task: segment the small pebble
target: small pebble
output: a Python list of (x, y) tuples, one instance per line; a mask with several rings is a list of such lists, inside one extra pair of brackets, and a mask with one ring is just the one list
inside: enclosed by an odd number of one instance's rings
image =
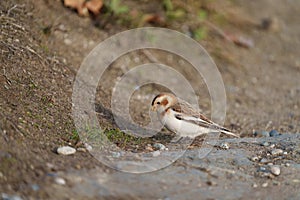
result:
[(262, 163), (268, 163), (270, 161), (268, 159), (264, 158), (263, 158), (259, 161)]
[(267, 187), (268, 185), (268, 183), (266, 182), (262, 184), (262, 187)]
[(57, 177), (55, 179), (55, 183), (59, 185), (65, 185), (66, 183), (66, 182), (63, 178)]
[(227, 150), (229, 149), (229, 144), (226, 142), (224, 142), (220, 144), (220, 148)]
[(284, 155), (287, 155), (289, 153), (287, 152), (283, 152)]
[(290, 163), (285, 163), (285, 166), (288, 167), (290, 166)]
[(270, 169), (271, 173), (277, 176), (280, 175), (280, 171), (281, 173), (280, 168), (280, 167), (275, 165), (273, 166), (271, 166)]
[(57, 153), (61, 155), (71, 155), (75, 153), (76, 151), (76, 149), (69, 146), (62, 146), (64, 147), (60, 147), (57, 149)]
[(121, 153), (119, 152), (112, 152), (112, 157), (117, 158), (119, 158), (121, 155)]
[(149, 151), (153, 151), (155, 150), (151, 147), (153, 146), (146, 146), (145, 149)]
[(82, 152), (86, 152), (87, 150), (88, 149), (84, 148), (79, 147), (78, 149), (77, 147), (77, 151)]
[(265, 131), (255, 131), (254, 134), (255, 137), (269, 137), (269, 132)]
[(156, 149), (159, 150), (165, 150), (166, 149), (165, 145), (164, 145), (160, 143), (156, 143), (152, 146)]
[(251, 158), (251, 161), (255, 161), (254, 162), (259, 160), (259, 157), (255, 156)]
[(158, 150), (153, 152), (152, 151), (152, 156), (155, 157), (159, 156), (160, 155), (160, 151)]
[(270, 137), (274, 137), (279, 136), (279, 133), (275, 130), (271, 130), (269, 133)]
[(261, 166), (261, 167), (258, 168), (258, 171), (261, 172), (266, 172), (268, 170), (266, 168)]
[(39, 185), (35, 184), (32, 184), (31, 187), (33, 191), (38, 191), (40, 189)]
[(2, 200), (22, 200), (22, 198), (16, 195), (9, 195), (5, 193), (1, 193), (1, 196)]
[(265, 141), (265, 142), (262, 143), (262, 146), (268, 147), (270, 144), (270, 143)]
[(70, 39), (66, 38), (65, 40), (64, 38), (64, 42), (67, 46), (68, 45), (72, 44), (72, 41)]
[(258, 186), (255, 182), (252, 186), (253, 188), (257, 188)]
[(275, 149), (271, 151), (271, 154), (274, 155), (279, 155), (283, 153), (283, 150), (281, 149)]
[(92, 149), (92, 146), (87, 143), (84, 143), (84, 147), (89, 151), (93, 150)]
[(275, 147), (275, 144), (272, 144), (268, 147), (273, 148)]

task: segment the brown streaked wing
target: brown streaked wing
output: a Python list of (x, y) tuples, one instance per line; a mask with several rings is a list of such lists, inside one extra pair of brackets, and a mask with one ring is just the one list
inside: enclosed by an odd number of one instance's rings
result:
[(214, 123), (198, 111), (195, 110), (191, 105), (184, 101), (180, 99), (178, 99), (178, 103), (177, 103), (172, 106), (170, 106), (170, 108), (177, 112), (184, 114), (184, 115), (196, 117), (201, 119), (209, 124), (214, 124)]

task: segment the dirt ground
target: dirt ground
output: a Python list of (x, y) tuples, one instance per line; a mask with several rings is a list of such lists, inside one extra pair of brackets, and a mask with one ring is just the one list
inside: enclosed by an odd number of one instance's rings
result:
[[(86, 152), (77, 152), (69, 157), (56, 154), (56, 147), (67, 145), (77, 147), (81, 145), (78, 138), (72, 117), (72, 90), (74, 79), (82, 61), (97, 44), (116, 33), (129, 28), (112, 21), (103, 27), (98, 17), (94, 19), (79, 17), (76, 12), (63, 6), (61, 1), (8, 0), (0, 2), (1, 39), (0, 100), (0, 192), (4, 200), (7, 194), (13, 199), (13, 195), (26, 199), (49, 199), (61, 198), (68, 199), (107, 198), (95, 192), (96, 196), (90, 196), (83, 192), (79, 195), (70, 191), (75, 186), (70, 183), (61, 186), (55, 182), (56, 175), (75, 171), (89, 174), (97, 169), (109, 176), (116, 177), (119, 172), (103, 165)], [(230, 6), (223, 3), (213, 9), (233, 13), (232, 18), (220, 26), (226, 32), (235, 33), (253, 39), (254, 47), (244, 48), (226, 40), (214, 32), (200, 42), (213, 57), (222, 75), (227, 95), (227, 113), (225, 125), (240, 134), (242, 138), (253, 138), (255, 132), (276, 130), (283, 135), (287, 133), (295, 134), (300, 132), (300, 25), (300, 3), (296, 0), (286, 2), (265, 0), (258, 2), (236, 0), (230, 1)], [(125, 73), (120, 69), (123, 61), (121, 57), (112, 67), (97, 90), (96, 102), (100, 105), (97, 109), (100, 123), (107, 128), (116, 128), (110, 116), (100, 114), (109, 109), (111, 94), (111, 81)], [(151, 100), (149, 96), (157, 93), (163, 89), (157, 86), (149, 86), (135, 93), (131, 105), (131, 114), (136, 121), (142, 124), (148, 122), (150, 117), (144, 114), (149, 108)], [(181, 72), (188, 76), (199, 92), (200, 104), (208, 115), (210, 112), (210, 99), (203, 80), (199, 85), (199, 78), (186, 69)], [(143, 3), (127, 0), (123, 4), (149, 12), (154, 11), (158, 2), (143, 1)], [(152, 61), (142, 52), (136, 52), (131, 55), (132, 60), (139, 56), (139, 61), (132, 61), (131, 65), (136, 65)], [(161, 62), (171, 65), (178, 60), (166, 60), (165, 52), (153, 51), (152, 55)], [(134, 191), (128, 196), (111, 195), (116, 199), (142, 199)], [(281, 184), (281, 191), (294, 191), (300, 185)], [(259, 150), (254, 145), (238, 146), (254, 154)], [(164, 26), (182, 31), (178, 22), (173, 22)], [(299, 155), (288, 157), (295, 165), (299, 164)], [(265, 193), (264, 187), (257, 187), (257, 197)], [(166, 199), (168, 197), (144, 196), (145, 199)], [(141, 109), (135, 109), (132, 105), (137, 103), (143, 105)], [(255, 176), (260, 183), (269, 178)], [(283, 183), (287, 180), (280, 175), (277, 181)], [(295, 146), (300, 148), (299, 137), (296, 137)], [(193, 149), (197, 148), (201, 138), (193, 145)], [(280, 192), (269, 186), (275, 195)], [(139, 184), (139, 179), (134, 179), (133, 184)], [(192, 22), (186, 22), (186, 26), (193, 26)], [(216, 199), (209, 196), (205, 199)], [(141, 100), (138, 96), (145, 96)], [(215, 184), (206, 182), (210, 186)], [(191, 5), (194, 1), (188, 1)], [(190, 191), (184, 191), (187, 195)]]

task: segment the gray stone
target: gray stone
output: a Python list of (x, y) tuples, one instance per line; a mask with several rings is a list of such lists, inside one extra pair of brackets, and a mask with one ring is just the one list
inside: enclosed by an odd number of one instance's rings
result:
[(265, 142), (262, 143), (262, 147), (263, 146), (267, 147), (270, 146), (270, 143), (265, 141)]
[(121, 153), (119, 152), (112, 152), (112, 157), (117, 158), (119, 158), (121, 155)]
[(275, 130), (271, 130), (269, 133), (270, 137), (275, 137), (281, 135)]
[(5, 193), (2, 193), (1, 196), (2, 200), (22, 200), (22, 198), (16, 195), (9, 195)]
[(262, 163), (266, 163), (270, 162), (268, 159), (264, 158), (263, 158), (259, 161)]
[(270, 137), (269, 132), (265, 131), (255, 131), (254, 134), (255, 137), (269, 137), (269, 135)]
[(279, 166), (274, 165), (270, 167), (270, 169), (271, 173), (277, 176), (280, 175), (281, 171)]

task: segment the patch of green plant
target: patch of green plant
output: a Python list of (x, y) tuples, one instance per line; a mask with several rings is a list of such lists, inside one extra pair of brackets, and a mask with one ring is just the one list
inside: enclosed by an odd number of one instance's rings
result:
[(140, 144), (142, 140), (143, 139), (139, 138), (133, 136), (129, 134), (127, 134), (118, 129), (108, 129), (104, 131), (104, 133), (110, 141), (120, 145), (125, 146), (128, 144), (134, 144), (132, 145)]
[(164, 0), (163, 3), (163, 7), (164, 7), (166, 11), (166, 15), (169, 20), (174, 20), (184, 18), (186, 14), (185, 10), (184, 10), (180, 8), (175, 9), (171, 0)]
[(208, 16), (208, 12), (206, 10), (202, 9), (200, 9), (198, 13), (198, 19), (201, 23), (202, 22), (206, 20)]
[(119, 0), (110, 0), (108, 4), (106, 5), (109, 11), (110, 12), (116, 15), (118, 15), (125, 14), (129, 12), (129, 8), (127, 6), (123, 5), (121, 5), (121, 1)]
[(70, 137), (71, 140), (78, 141), (80, 140), (80, 137), (78, 132), (75, 128), (72, 132), (71, 136)]
[(195, 30), (193, 32), (193, 37), (197, 40), (202, 40), (206, 38), (207, 36), (208, 30), (204, 23), (201, 22), (205, 22), (203, 21), (207, 20), (208, 16), (208, 12), (206, 10), (202, 9), (200, 9), (197, 15), (197, 20), (198, 20), (200, 24), (203, 24)]
[(173, 4), (171, 0), (163, 0), (163, 5), (166, 11), (172, 11), (174, 9)]
[(194, 38), (197, 40), (202, 40), (206, 38), (207, 36), (208, 31), (206, 27), (204, 26), (200, 26), (202, 27), (197, 28), (193, 33)]

